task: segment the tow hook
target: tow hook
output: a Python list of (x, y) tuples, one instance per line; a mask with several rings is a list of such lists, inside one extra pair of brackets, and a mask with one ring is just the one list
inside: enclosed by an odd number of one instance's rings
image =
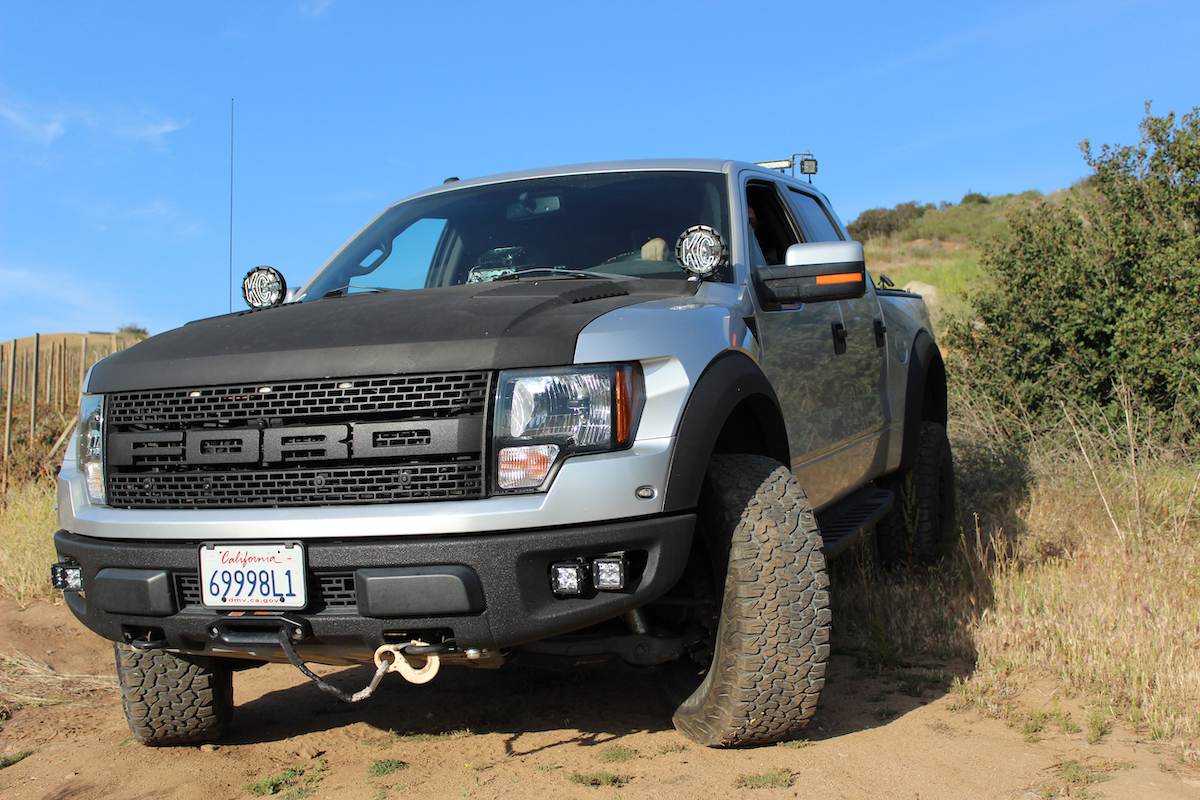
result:
[(430, 645), (418, 639), (414, 639), (406, 645), (386, 644), (379, 647), (374, 654), (374, 661), (377, 667), (383, 670), (383, 665), (387, 662), (387, 671), (398, 672), (409, 682), (415, 684), (423, 684), (429, 682), (438, 674), (440, 667), (440, 659), (437, 646)]

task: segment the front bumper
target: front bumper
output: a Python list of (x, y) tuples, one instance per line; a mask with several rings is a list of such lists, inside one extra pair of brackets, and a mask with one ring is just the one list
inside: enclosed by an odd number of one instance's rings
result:
[[(641, 606), (666, 592), (678, 581), (686, 563), (695, 522), (693, 513), (567, 527), (477, 534), (305, 540), (310, 595), (309, 607), (287, 615), (305, 626), (305, 637), (295, 648), (306, 661), (335, 664), (370, 662), (379, 645), (417, 638), (451, 642), (457, 651), (501, 649), (582, 629)], [(209, 630), (238, 631), (238, 618), (200, 606), (198, 584), (198, 542), (161, 541), (151, 542), (83, 537), (61, 529), (54, 537), (60, 559), (81, 565), (84, 591), (63, 593), (70, 609), (91, 630), (112, 641), (141, 641), (188, 653), (279, 661), (285, 658), (272, 635), (248, 627), (241, 635), (214, 637)], [(552, 594), (548, 576), (552, 562), (624, 552), (634, 567), (625, 589), (564, 598)], [(361, 579), (415, 566), (438, 578), (418, 601), (398, 601), (387, 593), (388, 582)]]

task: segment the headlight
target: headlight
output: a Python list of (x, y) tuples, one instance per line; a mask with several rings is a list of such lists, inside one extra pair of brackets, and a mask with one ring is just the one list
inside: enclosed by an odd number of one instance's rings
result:
[(103, 395), (94, 395), (84, 394), (81, 400), (77, 430), (77, 462), (80, 470), (85, 477), (88, 496), (91, 503), (97, 505), (106, 505), (103, 424)]
[(643, 402), (641, 369), (635, 365), (607, 365), (596, 367), (571, 367), (556, 369), (509, 370), (500, 373), (493, 431), (497, 461), (497, 485), (500, 490), (536, 490), (543, 487), (554, 468), (562, 459), (574, 454), (622, 449), (630, 445)]

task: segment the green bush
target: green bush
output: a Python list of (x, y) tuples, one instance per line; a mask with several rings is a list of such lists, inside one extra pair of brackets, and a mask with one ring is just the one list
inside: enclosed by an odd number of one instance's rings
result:
[(846, 227), (853, 240), (863, 241), (873, 238), (890, 236), (903, 230), (912, 222), (935, 208), (932, 204), (921, 204), (917, 201), (910, 201), (896, 205), (892, 209), (876, 208), (864, 211)]
[(1124, 428), (1129, 397), (1144, 404), (1147, 431), (1160, 441), (1197, 443), (1192, 422), (1200, 416), (1200, 301), (1195, 290), (1200, 284), (1200, 107), (1180, 118), (1151, 116), (1148, 104), (1139, 146), (1103, 147), (1097, 156), (1085, 140), (1080, 147), (1094, 172), (1085, 191), (1074, 190), (1063, 204), (1040, 203), (1009, 213), (1009, 237), (985, 242), (981, 265), (990, 282), (971, 296), (973, 314), (951, 321), (946, 340), (970, 385), (1038, 423), (1053, 424), (1070, 405), (1102, 414), (1113, 424)]

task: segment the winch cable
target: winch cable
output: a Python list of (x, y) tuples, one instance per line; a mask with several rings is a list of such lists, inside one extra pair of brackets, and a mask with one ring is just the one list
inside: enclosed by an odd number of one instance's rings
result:
[(394, 657), (391, 653), (384, 653), (381, 658), (381, 662), (368, 686), (352, 695), (325, 681), (311, 671), (299, 657), (293, 647), (286, 630), (281, 628), (279, 638), (280, 644), (292, 665), (299, 669), (302, 673), (314, 681), (320, 689), (348, 703), (355, 703), (370, 697), (378, 685), (383, 675), (388, 671)]

